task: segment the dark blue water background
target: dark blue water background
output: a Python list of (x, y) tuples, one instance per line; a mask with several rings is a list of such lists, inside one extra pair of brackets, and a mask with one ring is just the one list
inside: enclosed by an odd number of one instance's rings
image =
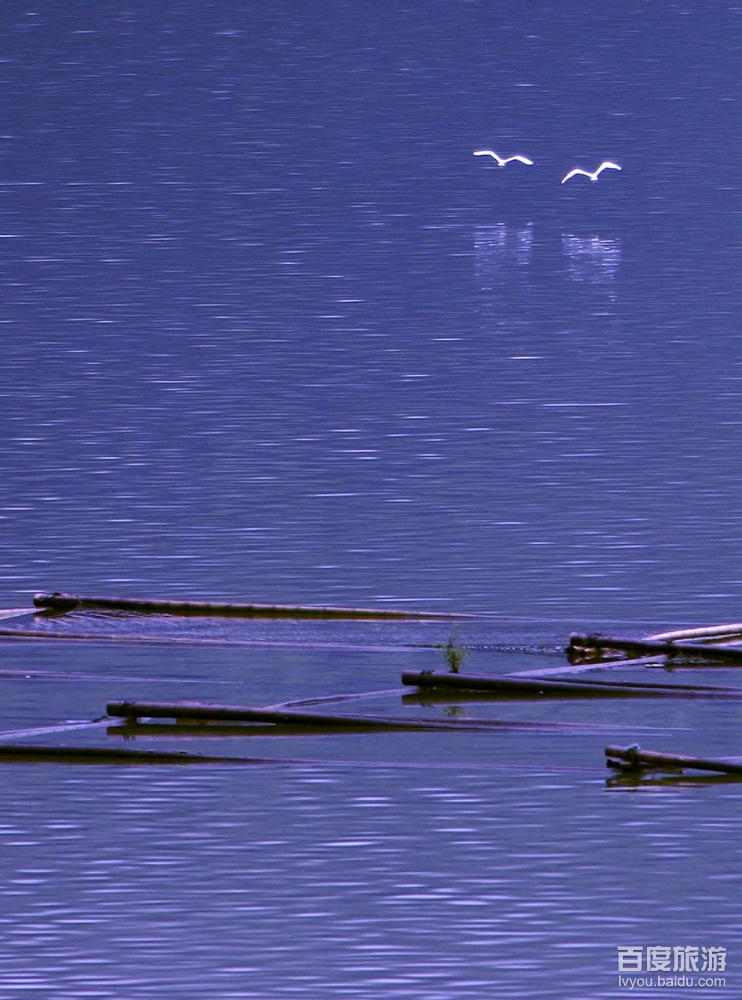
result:
[[(3, 607), (27, 606), (35, 590), (291, 603), (418, 607), (524, 616), (514, 646), (558, 641), (583, 622), (684, 623), (741, 619), (742, 492), (735, 464), (741, 446), (739, 4), (483, 2), (408, 4), (49, 2), (5, 5), (0, 16), (0, 471), (0, 585)], [(728, 946), (728, 997), (740, 982), (738, 786), (723, 783), (610, 788), (601, 769), (606, 742), (658, 741), (667, 750), (735, 754), (738, 710), (697, 704), (546, 705), (464, 706), (470, 714), (604, 724), (595, 736), (414, 734), (220, 742), (218, 751), (321, 762), (274, 767), (137, 770), (5, 765), (0, 984), (8, 997), (346, 997), (615, 997), (617, 945)], [(279, 650), (5, 644), (2, 669), (87, 673), (79, 682), (6, 679), (5, 729), (100, 716), (109, 697), (197, 697), (262, 704), (331, 691), (398, 688), (401, 670), (439, 666), (441, 651), (391, 647), (446, 642), (449, 626), (375, 634), (282, 628), (259, 635), (299, 644)], [(470, 662), (481, 670), (526, 669), (542, 656), (480, 652)], [(623, 169), (559, 184), (571, 166), (595, 167), (605, 157)], [(472, 152), (483, 147), (533, 158), (501, 169)], [(305, 648), (322, 641), (390, 647), (382, 652)], [(396, 694), (374, 705), (388, 712), (410, 711)], [(509, 641), (504, 621), (477, 639)]]

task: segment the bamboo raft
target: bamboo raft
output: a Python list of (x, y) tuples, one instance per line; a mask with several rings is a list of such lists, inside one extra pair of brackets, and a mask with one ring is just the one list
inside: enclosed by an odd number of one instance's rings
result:
[(573, 634), (565, 651), (570, 666), (532, 670), (502, 675), (472, 675), (455, 672), (446, 673), (436, 671), (404, 672), (402, 682), (424, 690), (445, 689), (486, 692), (504, 697), (652, 697), (725, 699), (738, 700), (742, 698), (742, 687), (656, 683), (636, 680), (600, 679), (583, 675), (596, 670), (623, 670), (651, 666), (677, 665), (681, 663), (736, 666), (742, 663), (742, 622), (661, 633), (641, 638), (609, 636), (598, 634)]
[[(607, 728), (588, 723), (541, 722), (476, 718), (426, 718), (316, 711), (317, 705), (390, 695), (409, 697), (403, 689), (308, 698), (264, 707), (213, 704), (204, 702), (156, 702), (112, 701), (107, 704), (105, 717), (87, 722), (0, 733), (11, 745), (0, 743), (0, 762), (29, 761), (84, 763), (258, 763), (258, 759), (100, 747), (55, 747), (20, 745), (12, 741), (80, 729), (106, 727), (109, 736), (151, 735), (227, 736), (426, 731), (475, 732), (585, 733)], [(742, 700), (742, 687), (653, 682), (614, 676), (616, 672), (658, 666), (742, 666), (742, 623), (670, 631), (638, 638), (597, 634), (573, 634), (566, 649), (568, 665), (497, 675), (463, 674), (449, 658), (450, 671), (404, 671), (401, 683), (422, 692), (437, 691), (512, 699), (529, 698), (676, 698)], [(34, 610), (16, 609), (0, 614), (2, 619), (43, 612), (51, 615), (86, 609), (147, 614), (257, 618), (429, 621), (487, 620), (487, 615), (382, 609), (147, 600), (54, 593), (34, 595)], [(734, 776), (742, 773), (742, 757), (709, 759), (639, 750), (638, 745), (605, 747), (608, 766), (627, 775), (647, 769), (696, 769)], [(154, 636), (151, 641), (209, 642), (222, 640)], [(613, 677), (584, 676), (592, 671), (614, 671)], [(121, 635), (118, 640), (148, 641), (147, 637)], [(46, 672), (28, 671), (21, 676), (49, 676)]]

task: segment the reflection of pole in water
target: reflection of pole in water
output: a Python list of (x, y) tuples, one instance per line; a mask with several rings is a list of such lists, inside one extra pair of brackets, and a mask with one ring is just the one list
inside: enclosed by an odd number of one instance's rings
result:
[(477, 276), (480, 286), (484, 289), (492, 289), (496, 283), (512, 276), (514, 271), (530, 263), (533, 239), (532, 224), (518, 228), (501, 223), (477, 227), (474, 232), (475, 259)]
[(569, 278), (577, 282), (588, 282), (594, 284), (604, 284), (614, 281), (621, 259), (621, 245), (618, 239), (601, 239), (596, 236), (584, 238), (571, 235), (563, 235), (562, 240), (564, 252), (568, 259), (567, 269)]

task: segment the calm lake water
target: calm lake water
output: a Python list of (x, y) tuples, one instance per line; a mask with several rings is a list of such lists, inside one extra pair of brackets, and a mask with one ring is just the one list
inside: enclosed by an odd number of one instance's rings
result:
[[(359, 704), (367, 712), (573, 723), (571, 731), (214, 738), (139, 734), (132, 745), (261, 758), (279, 763), (142, 768), (3, 764), (0, 881), (0, 996), (278, 998), (620, 997), (618, 947), (726, 947), (726, 985), (702, 990), (717, 1000), (740, 994), (739, 785), (717, 779), (618, 784), (603, 769), (603, 749), (610, 741), (702, 755), (738, 754), (738, 710), (731, 704), (463, 702), (414, 705), (399, 692), (401, 671), (438, 667), (448, 637), (476, 647), (466, 665), (488, 673), (557, 665), (570, 630), (598, 625), (642, 633), (664, 625), (741, 619), (742, 488), (733, 463), (742, 446), (740, 276), (739, 4), (570, 4), (363, 4), (115, 3), (41, 3), (4, 8), (0, 38), (0, 413), (0, 607), (27, 607), (35, 590), (279, 603), (422, 608), (490, 616), (461, 626), (182, 623), (176, 636), (264, 643), (254, 647), (4, 642), (5, 730), (100, 717), (108, 700), (193, 698), (260, 705), (339, 692), (394, 691)], [(101, 729), (34, 737), (32, 743), (122, 746), (122, 734)], [(77, 625), (133, 636), (142, 626), (129, 618), (92, 618)], [(623, 170), (559, 183), (573, 165), (592, 169), (607, 158)], [(474, 149), (531, 157), (502, 169)], [(733, 671), (714, 671), (714, 683), (736, 683)], [(661, 997), (688, 997), (692, 989), (667, 987)]]

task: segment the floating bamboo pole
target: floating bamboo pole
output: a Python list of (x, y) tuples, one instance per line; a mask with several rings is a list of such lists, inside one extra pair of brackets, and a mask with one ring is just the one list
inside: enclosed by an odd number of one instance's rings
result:
[(347, 728), (371, 730), (418, 730), (422, 729), (439, 730), (477, 730), (499, 728), (510, 723), (485, 720), (455, 720), (401, 719), (397, 717), (340, 715), (240, 706), (217, 705), (199, 702), (157, 703), (133, 702), (110, 702), (107, 707), (108, 716), (132, 719), (149, 718), (220, 720), (272, 724), (284, 724), (328, 728)]
[(742, 689), (721, 687), (684, 685), (666, 685), (638, 682), (611, 682), (594, 679), (564, 680), (506, 675), (498, 676), (425, 671), (402, 673), (402, 683), (422, 687), (479, 690), (500, 693), (505, 696), (557, 696), (562, 695), (596, 697), (700, 697), (730, 699), (742, 699)]
[(623, 747), (619, 746), (609, 746), (605, 748), (608, 767), (631, 770), (636, 769), (669, 767), (682, 769), (687, 768), (733, 774), (742, 774), (742, 758), (706, 759), (683, 755), (660, 753), (642, 750), (636, 746)]
[[(385, 724), (377, 730), (352, 724), (340, 726), (293, 724), (258, 724), (201, 720), (176, 719), (174, 723), (129, 721), (108, 725), (107, 734), (129, 740), (140, 737), (172, 740), (180, 738), (258, 738), (293, 738), (331, 734), (358, 735), (370, 732), (397, 731)], [(405, 731), (434, 731), (542, 735), (591, 735), (600, 734), (609, 737), (613, 734), (626, 733), (630, 727), (632, 735), (640, 732), (654, 737), (672, 732), (672, 727), (640, 726), (626, 724), (504, 720), (490, 720), (469, 718), (433, 725), (426, 724), (406, 727)], [(481, 704), (481, 692), (477, 700)]]
[[(138, 718), (166, 718), (193, 724), (199, 719), (205, 723), (226, 721), (263, 724), (255, 726), (245, 726), (245, 733), (251, 735), (286, 733), (291, 726), (295, 734), (335, 731), (349, 732), (378, 731), (406, 731), (423, 730), (480, 732), (487, 731), (544, 733), (549, 732), (569, 733), (593, 731), (595, 727), (578, 723), (477, 719), (467, 718), (445, 720), (375, 716), (326, 715), (322, 714), (237, 706), (212, 705), (199, 702), (160, 703), (112, 702), (107, 707), (109, 716), (127, 718), (130, 724), (122, 728), (128, 734), (137, 733)], [(180, 725), (161, 727), (174, 735), (179, 735)], [(151, 734), (152, 724), (145, 724), (144, 731)]]
[(164, 600), (147, 600), (110, 596), (86, 596), (56, 592), (51, 594), (39, 593), (34, 595), (33, 602), (36, 608), (60, 611), (72, 611), (81, 608), (93, 608), (134, 612), (186, 616), (215, 616), (284, 618), (398, 620), (456, 620), (482, 617), (477, 615), (395, 609), (380, 609), (251, 604)]
[(64, 733), (75, 730), (98, 728), (106, 727), (110, 720), (105, 718), (83, 722), (64, 723), (48, 726), (28, 728), (20, 730), (8, 730), (0, 732), (0, 740), (17, 739)]
[(598, 660), (588, 660), (577, 665), (535, 669), (524, 671), (518, 671), (508, 675), (513, 677), (552, 678), (569, 677), (594, 672), (635, 670), (638, 666), (661, 666), (667, 661), (665, 656), (652, 655), (645, 657), (628, 659), (624, 657), (608, 658), (602, 658)]
[(730, 624), (702, 627), (659, 633), (645, 637), (651, 640), (659, 640), (670, 641), (687, 639), (710, 638), (728, 639), (737, 636), (742, 642), (742, 623), (734, 623)]
[(0, 745), (0, 763), (22, 762), (104, 764), (161, 764), (224, 763), (237, 764), (260, 763), (280, 763), (280, 761), (219, 756), (210, 756), (179, 751), (166, 752), (158, 751), (143, 751), (115, 748), (30, 746), (31, 745)]
[[(327, 735), (329, 727), (318, 725), (310, 726), (290, 725), (277, 723), (268, 725), (245, 722), (229, 722), (217, 720), (190, 719), (180, 718), (171, 723), (159, 719), (148, 722), (123, 719), (114, 725), (109, 718), (107, 734), (112, 737), (121, 737), (126, 741), (142, 738), (150, 739), (155, 738), (169, 741), (183, 739), (191, 740), (195, 737), (200, 740), (215, 739), (223, 740), (236, 737), (242, 740), (250, 738), (293, 738), (307, 736)], [(339, 732), (346, 734), (368, 731), (361, 727), (355, 730), (351, 727), (343, 727)], [(623, 734), (627, 732), (627, 727), (623, 726)], [(652, 734), (657, 735), (656, 728)], [(632, 727), (633, 734), (636, 727)]]
[(574, 655), (587, 650), (599, 653), (603, 650), (618, 650), (638, 654), (663, 654), (670, 657), (681, 656), (722, 661), (742, 665), (742, 647), (717, 646), (687, 641), (624, 638), (601, 635), (589, 635), (575, 634), (570, 637), (567, 655)]

